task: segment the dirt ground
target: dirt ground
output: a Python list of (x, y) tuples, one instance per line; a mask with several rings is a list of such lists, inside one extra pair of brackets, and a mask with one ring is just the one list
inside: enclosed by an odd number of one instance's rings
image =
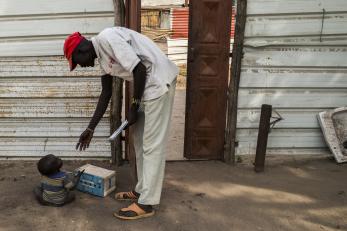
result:
[[(76, 191), (77, 200), (72, 204), (60, 208), (44, 207), (37, 204), (32, 195), (32, 190), (39, 181), (39, 176), (36, 170), (35, 162), (29, 161), (0, 161), (0, 231), (57, 230), (61, 231), (80, 230), (86, 231), (91, 230), (133, 231), (138, 230), (148, 231), (159, 230), (191, 231), (216, 230), (250, 231), (291, 230), (296, 231), (313, 230), (347, 230), (347, 165), (337, 165), (330, 159), (326, 157), (268, 157), (267, 159), (266, 172), (258, 174), (253, 171), (250, 158), (242, 157), (243, 161), (235, 166), (229, 166), (221, 162), (215, 161), (168, 162), (167, 165), (161, 205), (157, 209), (156, 216), (137, 221), (120, 221), (111, 215), (127, 203), (115, 201), (112, 197), (100, 198)], [(122, 166), (117, 171), (117, 190), (129, 189), (131, 184), (128, 166)], [(72, 170), (88, 161), (65, 161), (65, 169)], [(89, 161), (95, 165), (112, 168), (107, 162)]]

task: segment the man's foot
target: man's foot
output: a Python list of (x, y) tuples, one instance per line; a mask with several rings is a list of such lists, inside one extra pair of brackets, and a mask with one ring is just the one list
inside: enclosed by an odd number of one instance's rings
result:
[(130, 201), (128, 200), (133, 201), (139, 200), (138, 199), (140, 195), (141, 194), (137, 193), (134, 189), (133, 191), (127, 192), (120, 192), (115, 194), (115, 199), (118, 200), (123, 201), (125, 200)]
[(129, 206), (130, 207), (125, 208), (122, 208), (118, 213), (114, 213), (114, 216), (120, 219), (125, 220), (134, 220), (138, 219), (152, 216), (155, 214), (154, 210), (151, 205), (144, 205), (136, 203), (134, 203)]

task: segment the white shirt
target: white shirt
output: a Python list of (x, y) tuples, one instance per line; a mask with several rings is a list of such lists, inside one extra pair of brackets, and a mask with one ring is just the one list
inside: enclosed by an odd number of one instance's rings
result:
[(147, 75), (143, 99), (145, 101), (158, 98), (167, 92), (170, 85), (178, 74), (179, 70), (177, 66), (167, 58), (167, 56), (156, 46), (154, 42), (145, 36), (135, 31), (121, 27), (106, 28), (96, 36), (91, 39), (94, 47), (101, 67), (104, 73), (102, 74), (109, 74), (113, 76), (117, 76), (128, 81), (133, 81), (133, 76), (132, 72), (136, 65), (141, 61), (146, 68)]

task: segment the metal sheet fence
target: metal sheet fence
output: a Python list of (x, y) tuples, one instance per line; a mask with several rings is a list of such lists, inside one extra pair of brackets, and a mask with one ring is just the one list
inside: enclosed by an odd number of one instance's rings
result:
[(111, 154), (109, 144), (106, 138), (110, 134), (108, 111), (96, 129), (93, 140), (88, 151), (82, 153), (74, 150), (75, 145), (81, 132), (85, 129), (95, 108), (101, 88), (99, 67), (82, 69), (77, 68), (74, 72), (70, 72), (62, 50), (64, 40), (67, 35), (75, 31), (79, 31), (89, 37), (93, 36), (105, 28), (113, 25), (113, 0), (81, 0), (73, 1), (31, 0), (27, 1), (17, 0), (0, 0), (0, 128), (0, 158), (27, 158), (38, 157), (50, 153), (69, 158), (83, 158), (88, 157), (109, 158)]
[(321, 111), (337, 107), (345, 106), (347, 102), (347, 59), (346, 38), (347, 30), (346, 26), (347, 20), (347, 2), (343, 0), (312, 0), (308, 1), (288, 0), (249, 0), (248, 4), (245, 37), (244, 57), (242, 61), (242, 65), (239, 94), (238, 110), (237, 139), (238, 143), (237, 154), (255, 154), (257, 132), (261, 103), (271, 104), (285, 119), (277, 124), (270, 134), (268, 144), (268, 153), (275, 154), (316, 154), (329, 153), (322, 135), (316, 116)]

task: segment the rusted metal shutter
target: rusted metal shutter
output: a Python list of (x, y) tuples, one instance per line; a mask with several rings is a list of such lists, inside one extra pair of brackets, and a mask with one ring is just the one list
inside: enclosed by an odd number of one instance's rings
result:
[(50, 153), (68, 158), (87, 157), (107, 158), (111, 157), (110, 146), (106, 138), (110, 132), (108, 114), (102, 119), (95, 132), (91, 145), (86, 152), (76, 152), (74, 148), (80, 134), (87, 126), (95, 108), (100, 91), (100, 67), (82, 69), (78, 68), (73, 72), (69, 72), (67, 62), (64, 58), (62, 49), (64, 40), (67, 35), (75, 31), (79, 31), (88, 37), (95, 35), (103, 29), (112, 26), (114, 21), (112, 0), (78, 0), (72, 2), (68, 0), (55, 1), (41, 0), (0, 0), (0, 10), (2, 18), (0, 22), (0, 128), (0, 158), (9, 158), (38, 157)]
[(171, 8), (171, 27), (172, 33), (171, 38), (188, 38), (188, 32), (189, 12), (189, 8), (187, 7), (183, 7), (185, 8)]
[[(188, 32), (189, 12), (189, 8), (187, 7), (184, 7), (180, 8), (171, 8), (171, 25), (172, 35), (169, 37), (173, 39), (178, 38), (188, 38)], [(232, 10), (232, 15), (231, 34), (231, 38), (235, 37), (234, 36), (235, 18), (235, 7), (233, 7)]]

